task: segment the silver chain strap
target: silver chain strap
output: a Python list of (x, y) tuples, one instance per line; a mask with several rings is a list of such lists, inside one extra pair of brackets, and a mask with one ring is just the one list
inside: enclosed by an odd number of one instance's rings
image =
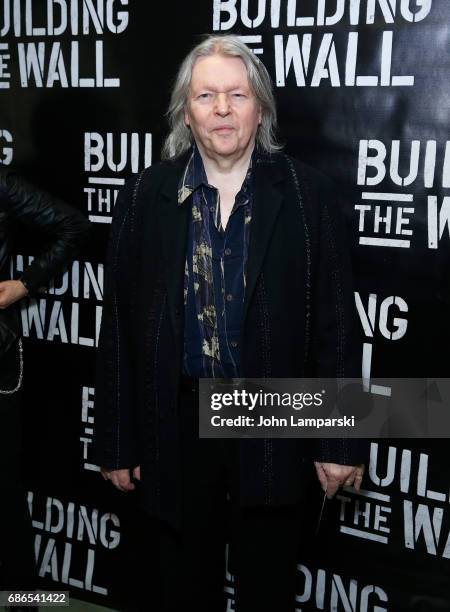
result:
[(16, 393), (20, 389), (22, 385), (23, 375), (23, 351), (22, 340), (20, 337), (17, 344), (19, 355), (19, 376), (17, 384), (15, 388), (7, 390), (0, 390), (0, 395), (8, 395)]

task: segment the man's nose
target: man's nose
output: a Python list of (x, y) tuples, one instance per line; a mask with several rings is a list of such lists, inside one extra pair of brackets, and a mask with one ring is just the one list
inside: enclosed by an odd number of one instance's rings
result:
[(216, 99), (216, 107), (215, 109), (218, 115), (225, 116), (230, 112), (230, 106), (228, 96), (226, 93), (218, 93)]

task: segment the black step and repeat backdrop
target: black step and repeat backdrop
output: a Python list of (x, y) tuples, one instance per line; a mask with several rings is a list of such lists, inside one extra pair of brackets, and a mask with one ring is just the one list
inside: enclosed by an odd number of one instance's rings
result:
[[(450, 113), (450, 3), (446, 0), (216, 0), (149, 2), (134, 0), (0, 0), (0, 160), (82, 210), (94, 224), (94, 237), (67, 272), (37, 298), (25, 301), (21, 311), (26, 353), (27, 478), (40, 584), (52, 589), (68, 589), (79, 598), (118, 607), (133, 599), (139, 581), (147, 586), (146, 610), (156, 610), (152, 588), (155, 570), (151, 565), (135, 570), (143, 526), (136, 518), (135, 499), (118, 493), (102, 479), (89, 457), (95, 422), (94, 359), (101, 319), (105, 248), (115, 198), (126, 177), (157, 161), (166, 127), (164, 116), (175, 71), (182, 57), (204, 32), (238, 33), (267, 66), (274, 81), (280, 120), (280, 134), (288, 152), (332, 176), (340, 188), (351, 235), (356, 281), (355, 304), (361, 326), (361, 368), (368, 385), (373, 377), (446, 377), (449, 370), (450, 324), (450, 142), (448, 136)], [(298, 567), (298, 611), (385, 612), (450, 610), (450, 470), (447, 440), (404, 440), (372, 442), (370, 464), (362, 492), (344, 491), (327, 505), (319, 535), (305, 541)], [(18, 276), (35, 251), (33, 235), (24, 236), (11, 262), (11, 273)], [(228, 610), (233, 611), (233, 581), (230, 573), (224, 578), (230, 596)], [(372, 386), (372, 393), (389, 393), (387, 387)]]

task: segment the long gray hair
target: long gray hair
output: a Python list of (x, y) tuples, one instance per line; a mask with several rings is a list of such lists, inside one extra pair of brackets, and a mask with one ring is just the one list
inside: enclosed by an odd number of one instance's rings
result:
[(275, 135), (277, 123), (275, 99), (273, 95), (271, 79), (264, 65), (236, 35), (209, 35), (206, 39), (192, 49), (182, 63), (176, 77), (167, 114), (170, 128), (170, 132), (164, 143), (162, 150), (162, 159), (176, 158), (189, 149), (193, 142), (193, 138), (191, 132), (184, 122), (184, 110), (187, 102), (189, 89), (194, 65), (197, 58), (216, 54), (241, 58), (246, 67), (250, 86), (261, 108), (262, 120), (256, 136), (256, 143), (262, 151), (270, 153), (280, 150), (281, 146), (277, 141)]

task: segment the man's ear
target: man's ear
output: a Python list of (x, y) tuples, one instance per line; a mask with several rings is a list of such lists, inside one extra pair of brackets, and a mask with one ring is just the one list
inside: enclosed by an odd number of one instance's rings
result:
[(184, 108), (184, 122), (187, 128), (188, 127), (190, 126), (189, 117), (186, 105)]
[(262, 109), (260, 106), (259, 111), (258, 120), (258, 124), (261, 125), (262, 121)]

